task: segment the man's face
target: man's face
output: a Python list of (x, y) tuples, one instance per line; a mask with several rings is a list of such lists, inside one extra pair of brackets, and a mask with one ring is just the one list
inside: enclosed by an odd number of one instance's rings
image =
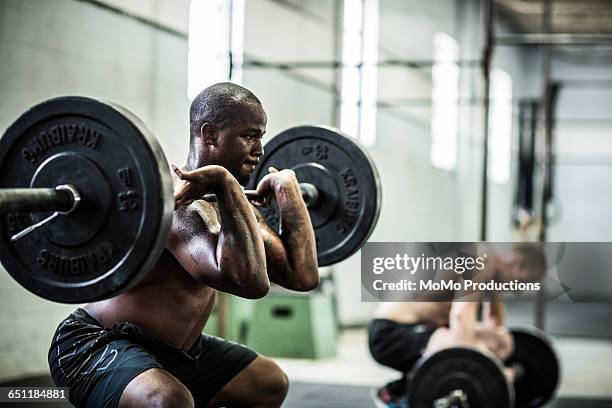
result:
[(242, 185), (246, 185), (249, 181), (250, 177), (264, 152), (262, 144), (262, 138), (266, 130), (266, 126), (267, 118), (263, 108), (259, 105), (252, 104), (242, 109), (240, 115), (217, 132), (217, 145), (216, 158), (219, 164), (227, 168)]

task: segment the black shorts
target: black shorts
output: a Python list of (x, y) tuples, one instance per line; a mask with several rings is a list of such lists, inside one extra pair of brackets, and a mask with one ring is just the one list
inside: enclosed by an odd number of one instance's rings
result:
[(423, 354), (429, 340), (435, 329), (422, 324), (404, 324), (389, 320), (383, 319), (375, 319), (368, 326), (369, 346), (371, 354), (376, 361), (383, 365), (397, 370), (405, 374), (411, 371), (414, 365)]
[(190, 390), (197, 406), (203, 406), (219, 392), (221, 388), (255, 359), (257, 354), (244, 346), (213, 336), (201, 335), (190, 351), (185, 351), (168, 344), (136, 325), (126, 322), (119, 323), (110, 329), (106, 329), (83, 309), (78, 309), (60, 323), (53, 338), (48, 357), (51, 374), (57, 386), (69, 387), (69, 399), (76, 407), (116, 407), (123, 391), (130, 381), (149, 368), (162, 368), (174, 376)]

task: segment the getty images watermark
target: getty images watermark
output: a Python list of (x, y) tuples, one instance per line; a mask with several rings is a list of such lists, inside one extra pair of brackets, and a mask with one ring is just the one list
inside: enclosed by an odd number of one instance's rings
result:
[(609, 297), (610, 293), (601, 289), (612, 287), (612, 243), (514, 243), (504, 242), (488, 243), (470, 242), (450, 243), (381, 243), (371, 242), (364, 245), (361, 252), (362, 301), (372, 302), (383, 301), (436, 301), (469, 300), (480, 294), (523, 294), (542, 295), (547, 300), (562, 297), (575, 301), (591, 299), (600, 295)]

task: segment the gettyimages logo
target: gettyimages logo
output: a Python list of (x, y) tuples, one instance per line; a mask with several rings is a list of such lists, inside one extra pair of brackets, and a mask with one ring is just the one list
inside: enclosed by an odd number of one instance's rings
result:
[(475, 270), (483, 270), (485, 267), (485, 261), (487, 254), (480, 256), (425, 256), (423, 253), (416, 257), (405, 254), (397, 254), (393, 257), (377, 257), (373, 259), (372, 266), (372, 272), (375, 274), (381, 274), (386, 271), (397, 270), (402, 270), (407, 272), (413, 274), (420, 270), (435, 271), (442, 270), (451, 271), (457, 274), (462, 274), (467, 271), (472, 272)]
[[(575, 268), (575, 260), (588, 252), (592, 258), (594, 243), (450, 243), (367, 243), (361, 250), (362, 301), (436, 301), (469, 300), (481, 292), (497, 292), (507, 294), (544, 294), (547, 301), (563, 295), (577, 301), (586, 289), (583, 284), (576, 285), (576, 270), (569, 272), (569, 268)], [(612, 242), (605, 248), (597, 248), (602, 257), (612, 258)], [(607, 259), (605, 264), (602, 259), (599, 266), (612, 265)], [(570, 252), (575, 255), (568, 258)]]

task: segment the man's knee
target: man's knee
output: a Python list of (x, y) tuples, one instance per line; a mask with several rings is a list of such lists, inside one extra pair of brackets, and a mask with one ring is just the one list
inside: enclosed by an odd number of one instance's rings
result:
[(188, 389), (171, 375), (160, 369), (151, 369), (139, 375), (130, 382), (123, 392), (119, 404), (119, 408), (152, 407), (168, 407), (172, 408), (185, 407), (194, 407), (194, 401), (192, 396)]
[(245, 406), (263, 408), (280, 407), (286, 396), (288, 389), (288, 379), (286, 375), (277, 364), (270, 360), (259, 356), (237, 375), (210, 401), (209, 406), (213, 407), (224, 406)]
[(257, 388), (262, 391), (262, 395), (265, 395), (272, 402), (278, 402), (279, 404), (283, 402), (287, 394), (289, 385), (288, 377), (285, 373), (277, 364), (270, 360), (262, 358), (261, 367), (263, 374), (258, 376), (256, 381), (258, 386)]
[(178, 408), (185, 407), (194, 407), (194, 401), (190, 392), (183, 387), (181, 388), (174, 386), (166, 387), (156, 388), (148, 391), (144, 399), (145, 404), (142, 406), (159, 408), (166, 407)]

